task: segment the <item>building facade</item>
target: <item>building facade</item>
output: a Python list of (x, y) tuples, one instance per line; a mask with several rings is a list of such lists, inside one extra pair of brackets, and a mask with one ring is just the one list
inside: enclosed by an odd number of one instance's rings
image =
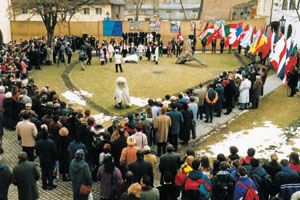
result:
[(282, 33), (287, 38), (292, 37), (297, 44), (297, 46), (300, 46), (300, 18), (299, 14), (300, 10), (300, 0), (274, 0), (274, 2), (272, 12), (272, 17), (267, 20), (268, 24), (270, 24), (273, 30), (279, 35)]
[(10, 23), (10, 19), (8, 11), (8, 9), (10, 5), (10, 1), (8, 0), (1, 0), (0, 15), (0, 44), (5, 43), (5, 44), (10, 42), (11, 40), (11, 32)]

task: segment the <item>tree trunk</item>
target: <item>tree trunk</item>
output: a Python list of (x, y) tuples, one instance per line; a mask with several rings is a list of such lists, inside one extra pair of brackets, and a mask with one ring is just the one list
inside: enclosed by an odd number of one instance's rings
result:
[(204, 0), (201, 0), (200, 3), (200, 5), (198, 13), (198, 20), (202, 19), (201, 18), (203, 8)]
[(53, 30), (49, 29), (48, 31), (47, 29), (47, 44), (48, 46), (52, 46), (52, 41), (54, 37), (54, 28)]
[(140, 0), (137, 0), (136, 7), (136, 15), (135, 20), (138, 21), (139, 16), (140, 4)]
[(186, 22), (187, 20), (187, 18), (185, 10), (183, 4), (182, 0), (180, 0), (180, 3), (184, 14), (185, 20)]

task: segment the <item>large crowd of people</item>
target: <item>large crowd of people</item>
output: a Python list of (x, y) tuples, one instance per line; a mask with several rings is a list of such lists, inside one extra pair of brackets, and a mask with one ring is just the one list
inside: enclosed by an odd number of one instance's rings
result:
[[(2, 47), (0, 59), (1, 65), (0, 98), (0, 144), (2, 148), (3, 128), (15, 130), (22, 147), (22, 152), (18, 154), (19, 161), (12, 171), (0, 160), (0, 179), (6, 181), (0, 181), (0, 199), (7, 199), (8, 186), (12, 183), (18, 187), (19, 199), (37, 199), (39, 194), (36, 182), (41, 175), (34, 162), (38, 156), (41, 169), (42, 190), (54, 190), (56, 186), (53, 181), (53, 170), (57, 169), (56, 176), (64, 181), (71, 181), (74, 199), (87, 199), (93, 182), (100, 181), (100, 194), (102, 200), (113, 199), (140, 199), (144, 200), (161, 199), (177, 199), (180, 195), (183, 200), (206, 199), (241, 199), (248, 195), (258, 196), (262, 199), (277, 198), (289, 199), (300, 181), (299, 176), (300, 166), (298, 153), (292, 152), (289, 161), (284, 159), (278, 163), (276, 154), (272, 155), (270, 163), (262, 165), (254, 158), (255, 150), (249, 147), (248, 154), (244, 159), (239, 158), (237, 147), (230, 147), (231, 155), (227, 158), (222, 154), (217, 155), (212, 168), (208, 157), (202, 154), (199, 159), (190, 148), (183, 160), (177, 153), (180, 139), (182, 145), (188, 146), (190, 140), (196, 138), (196, 122), (203, 119), (205, 123), (213, 123), (213, 118), (230, 114), (233, 108), (239, 104), (241, 110), (259, 108), (259, 101), (269, 69), (259, 68), (254, 62), (233, 72), (224, 72), (205, 87), (200, 83), (198, 87), (175, 96), (166, 95), (164, 99), (149, 99), (144, 111), (140, 113), (130, 114), (122, 120), (114, 120), (109, 128), (103, 127), (103, 120), (93, 118), (90, 110), (85, 110), (81, 106), (75, 107), (73, 103), (61, 101), (58, 93), (47, 86), (39, 88), (28, 74), (32, 68), (41, 69), (40, 65), (63, 62), (67, 65), (71, 60), (72, 53), (77, 49), (84, 51), (87, 58), (86, 64), (91, 64), (92, 50), (98, 42), (93, 39), (85, 40), (78, 37), (56, 37), (52, 48), (47, 46), (45, 38), (23, 41)], [(294, 70), (292, 96), (297, 92), (298, 70), (297, 65)], [(154, 177), (157, 167), (161, 174), (160, 186), (154, 187)], [(100, 46), (116, 50), (116, 43), (107, 45), (104, 41)], [(105, 58), (112, 60), (112, 54), (109, 53)], [(82, 70), (86, 59), (82, 59)], [(119, 52), (124, 53), (122, 47)], [(101, 47), (99, 54), (101, 60)]]

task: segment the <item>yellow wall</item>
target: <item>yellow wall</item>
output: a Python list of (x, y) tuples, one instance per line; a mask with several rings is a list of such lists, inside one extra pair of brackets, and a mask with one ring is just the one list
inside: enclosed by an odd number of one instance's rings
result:
[[(39, 37), (46, 36), (46, 30), (43, 22), (28, 22), (12, 21), (11, 24), (12, 36), (13, 40), (25, 39), (29, 39), (33, 37)], [(70, 22), (70, 34), (82, 36), (80, 35), (85, 34), (92, 35), (101, 40), (105, 39), (110, 40), (111, 36), (103, 36), (103, 25), (102, 20), (98, 22)], [(161, 21), (161, 30), (156, 32), (162, 34), (162, 39), (165, 45), (170, 40), (177, 37), (177, 33), (170, 32), (170, 21)], [(68, 23), (64, 22), (57, 23), (55, 30), (55, 35), (69, 35), (68, 27)], [(244, 28), (247, 24), (254, 26), (259, 27), (265, 26), (266, 19), (263, 18), (261, 19), (242, 20)], [(181, 29), (184, 39), (187, 39), (188, 35), (193, 34), (190, 26), (190, 22), (181, 22)], [(132, 32), (138, 32), (142, 31), (145, 32), (149, 32), (149, 22), (141, 22), (142, 29), (140, 30), (131, 31)], [(130, 32), (130, 26), (130, 22), (124, 20), (123, 25), (123, 32)], [(201, 48), (200, 42), (197, 42), (196, 50)], [(226, 24), (237, 23), (241, 21), (233, 21), (231, 22), (226, 22)], [(116, 37), (115, 36), (116, 40), (121, 40), (121, 37)], [(203, 29), (207, 22), (203, 21)], [(197, 37), (201, 31), (197, 31), (196, 33)], [(219, 42), (217, 42), (217, 47), (219, 46)], [(213, 22), (208, 22), (211, 24)]]

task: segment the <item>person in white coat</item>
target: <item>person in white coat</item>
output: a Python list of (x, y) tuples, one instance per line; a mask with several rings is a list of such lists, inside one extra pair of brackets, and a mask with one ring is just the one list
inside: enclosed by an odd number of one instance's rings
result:
[(144, 47), (141, 43), (138, 45), (137, 51), (139, 55), (140, 60), (142, 60), (143, 53), (145, 48)]
[(112, 62), (112, 58), (114, 54), (114, 48), (111, 42), (108, 47), (109, 56), (110, 62)]
[(243, 78), (243, 82), (242, 80), (240, 87), (239, 85), (239, 89), (240, 95), (239, 96), (240, 110), (248, 109), (248, 105), (250, 101), (250, 91), (249, 93), (251, 86), (251, 81), (247, 79), (249, 78), (246, 76), (244, 77)]
[(159, 54), (159, 47), (156, 43), (155, 50), (155, 54), (154, 52), (155, 59), (154, 57), (155, 61), (156, 66), (158, 64)]

